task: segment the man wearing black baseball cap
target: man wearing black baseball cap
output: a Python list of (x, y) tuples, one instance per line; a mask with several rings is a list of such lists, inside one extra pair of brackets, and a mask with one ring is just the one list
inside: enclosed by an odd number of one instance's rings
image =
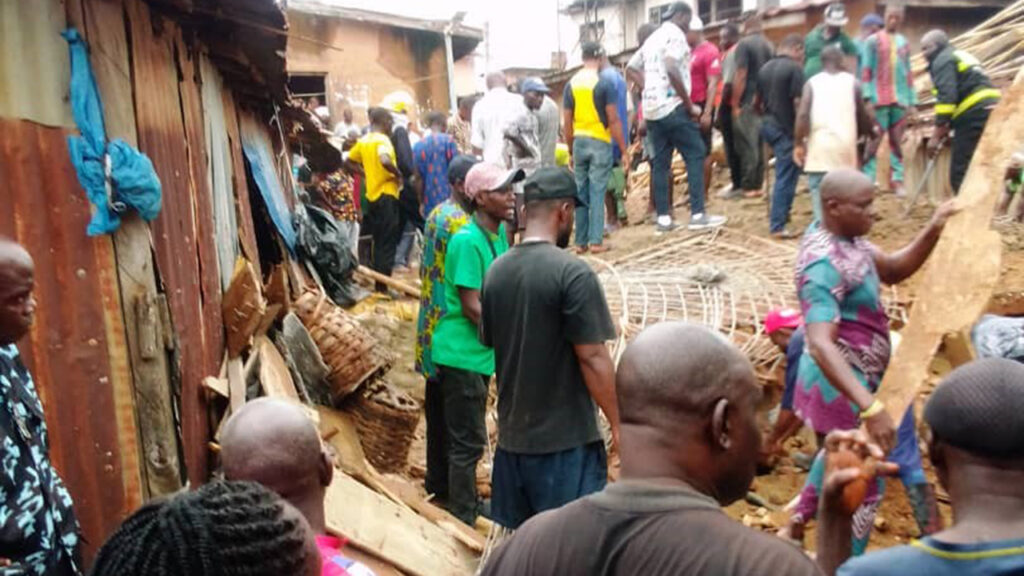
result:
[(492, 520), (512, 530), (531, 517), (602, 489), (608, 476), (605, 446), (597, 424), (594, 404), (601, 408), (611, 425), (613, 440), (618, 438), (618, 411), (614, 388), (614, 367), (605, 343), (617, 335), (598, 278), (587, 264), (566, 251), (576, 208), (588, 208), (586, 199), (579, 197), (573, 175), (566, 168), (541, 168), (524, 182), (526, 228), (521, 243), (492, 264), (482, 288), (480, 335), (484, 345), (494, 347), (498, 394), (498, 442), (492, 473)]

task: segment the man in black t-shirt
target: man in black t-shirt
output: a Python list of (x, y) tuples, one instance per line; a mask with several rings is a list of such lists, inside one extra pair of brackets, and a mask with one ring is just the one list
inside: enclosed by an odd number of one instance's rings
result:
[(569, 241), (576, 207), (586, 207), (586, 201), (578, 197), (574, 177), (566, 168), (542, 168), (524, 182), (525, 218), (526, 226), (521, 243), (493, 263), (484, 280), (480, 331), (484, 345), (494, 348), (498, 391), (498, 446), (494, 458), (492, 484), (492, 520), (512, 530), (537, 513), (558, 507), (603, 488), (607, 478), (607, 461), (604, 442), (598, 428), (595, 404), (604, 412), (611, 426), (613, 441), (618, 437), (618, 412), (614, 389), (614, 366), (605, 343), (617, 336), (599, 281), (588, 265), (564, 250)]
[(776, 173), (770, 212), (770, 234), (777, 239), (791, 239), (796, 235), (786, 229), (801, 169), (794, 161), (793, 154), (796, 111), (799, 107), (804, 81), (802, 61), (804, 41), (800, 35), (794, 34), (786, 37), (780, 46), (778, 55), (763, 66), (758, 74), (756, 100), (765, 113), (761, 133), (765, 141), (772, 146), (776, 161), (775, 169)]
[(720, 508), (744, 497), (754, 477), (760, 434), (755, 416), (760, 393), (750, 362), (721, 336), (705, 328), (680, 322), (664, 322), (647, 329), (628, 347), (620, 362), (616, 383), (622, 422), (621, 440), (622, 480), (597, 493), (531, 519), (493, 553), (481, 573), (485, 576), (551, 576), (569, 574), (616, 576), (685, 576), (694, 575), (737, 576), (755, 574), (798, 576), (820, 576), (819, 568), (797, 548), (773, 536), (757, 532), (729, 518)]
[(735, 145), (740, 161), (742, 189), (746, 197), (760, 197), (764, 173), (764, 162), (761, 146), (760, 128), (762, 119), (753, 105), (756, 91), (759, 70), (773, 57), (773, 47), (762, 34), (762, 21), (760, 15), (755, 15), (746, 22), (747, 36), (740, 41), (735, 50), (735, 73), (733, 78), (730, 107), (733, 118)]

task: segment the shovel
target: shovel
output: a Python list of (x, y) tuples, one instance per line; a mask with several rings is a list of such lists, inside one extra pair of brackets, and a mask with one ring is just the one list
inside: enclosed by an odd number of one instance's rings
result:
[(936, 164), (937, 156), (933, 156), (928, 162), (924, 173), (920, 181), (916, 187), (913, 193), (908, 200), (908, 202), (903, 214), (903, 218), (907, 218), (912, 210), (916, 202), (919, 195), (927, 184), (931, 174)]

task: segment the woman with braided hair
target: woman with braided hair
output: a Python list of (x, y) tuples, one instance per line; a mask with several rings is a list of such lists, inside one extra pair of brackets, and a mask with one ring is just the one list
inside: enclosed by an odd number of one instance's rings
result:
[(320, 572), (319, 556), (312, 531), (304, 518), (296, 509), (272, 492), (253, 482), (214, 482), (195, 491), (149, 503), (128, 518), (100, 549), (91, 576), (318, 576)]

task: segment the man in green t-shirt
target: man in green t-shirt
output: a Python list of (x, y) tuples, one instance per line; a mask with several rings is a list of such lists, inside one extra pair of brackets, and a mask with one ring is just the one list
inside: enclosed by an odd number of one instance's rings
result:
[[(804, 51), (805, 60), (804, 67), (804, 78), (809, 79), (823, 70), (821, 55), (826, 47), (832, 45), (838, 45), (842, 52), (849, 58), (849, 62), (854, 62), (859, 54), (859, 49), (855, 41), (844, 32), (843, 27), (849, 22), (844, 6), (840, 3), (834, 3), (827, 6), (824, 16), (824, 22), (815, 27), (806, 37)], [(856, 69), (850, 72), (856, 73)]]
[(452, 514), (472, 527), (479, 512), (476, 488), (476, 467), (486, 444), (485, 414), (489, 380), (495, 369), (494, 350), (481, 343), (478, 334), (481, 313), (480, 292), (486, 273), (493, 261), (509, 249), (504, 222), (512, 220), (515, 203), (512, 185), (526, 177), (522, 170), (509, 170), (493, 164), (481, 163), (471, 168), (465, 178), (465, 190), (473, 208), (473, 218), (450, 239), (445, 260), (444, 288), (446, 311), (434, 332), (432, 358), (438, 370), (443, 405), (448, 467), (447, 507)]

